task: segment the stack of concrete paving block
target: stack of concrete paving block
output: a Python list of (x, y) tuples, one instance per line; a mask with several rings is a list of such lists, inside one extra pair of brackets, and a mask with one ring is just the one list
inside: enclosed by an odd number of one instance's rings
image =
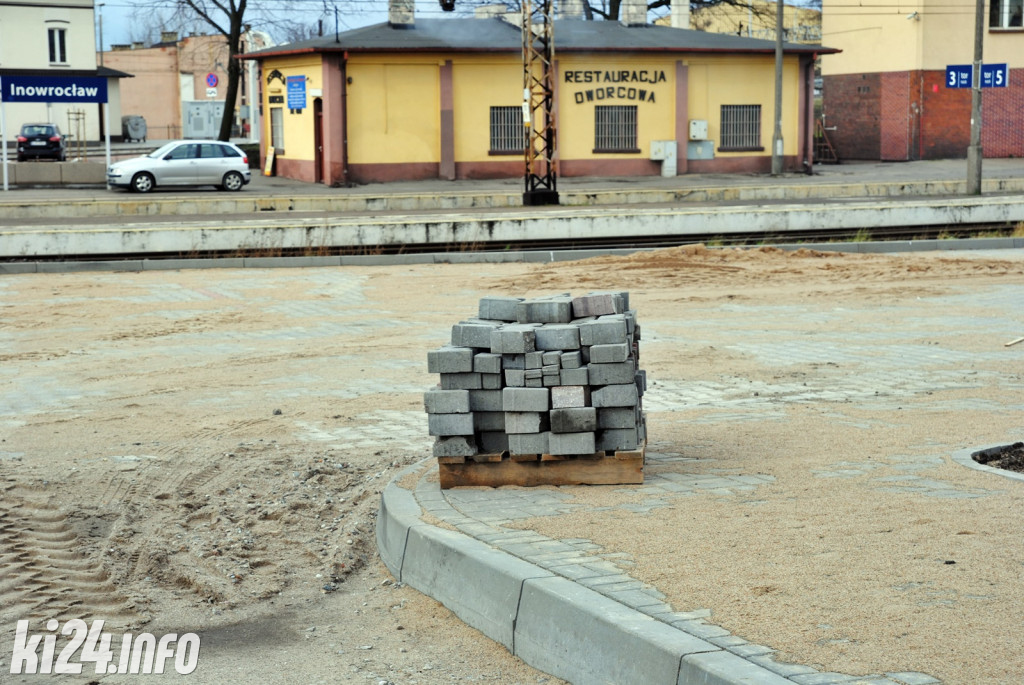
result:
[(480, 462), (501, 460), (503, 454), (514, 461), (603, 456), (610, 453), (641, 449), (646, 438), (642, 399), (646, 384), (645, 372), (638, 368), (640, 331), (627, 292), (596, 292), (574, 298), (567, 294), (529, 299), (506, 297), (485, 297), (480, 300), (478, 316), (453, 325), (450, 345), (428, 352), (428, 371), (440, 374), (440, 384), (424, 394), (430, 434), (437, 437), (433, 454), (444, 463), (462, 463), (468, 458)]

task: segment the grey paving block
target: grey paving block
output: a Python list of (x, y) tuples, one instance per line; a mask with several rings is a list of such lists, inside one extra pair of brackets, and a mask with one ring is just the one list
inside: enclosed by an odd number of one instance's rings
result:
[(540, 433), (509, 434), (509, 450), (511, 454), (527, 455), (534, 454), (542, 454), (549, 453), (549, 442), (550, 432), (544, 432)]
[(503, 411), (473, 411), (475, 431), (504, 431), (505, 427), (504, 420), (505, 415)]
[(637, 408), (633, 407), (607, 407), (597, 409), (598, 429), (610, 429), (635, 428), (639, 420)]
[(587, 386), (589, 383), (589, 370), (588, 366), (582, 366), (578, 368), (561, 369), (560, 374), (560, 384), (566, 386)]
[(523, 298), (513, 297), (486, 296), (479, 299), (478, 310), (479, 318), (511, 322), (516, 321), (516, 308), (519, 302), (523, 301)]
[(542, 355), (542, 368), (552, 366), (560, 369), (561, 361), (561, 352), (556, 350), (551, 351), (544, 351)]
[(571, 297), (567, 294), (526, 300), (517, 304), (516, 309), (516, 320), (520, 323), (569, 323), (572, 319)]
[(539, 378), (527, 378), (525, 381), (525, 387), (530, 388), (541, 388), (545, 387), (542, 379), (538, 377)]
[(467, 347), (483, 349), (490, 349), (490, 334), (501, 325), (499, 322), (466, 321), (453, 325), (451, 332), (451, 345), (459, 347)]
[(454, 390), (445, 390), (438, 388), (428, 390), (424, 394), (424, 404), (426, 412), (439, 414), (454, 413), (465, 413), (471, 411), (469, 391), (464, 389)]
[(481, 374), (470, 372), (464, 373), (444, 373), (440, 374), (439, 382), (442, 389), (447, 390), (463, 389), (468, 390), (480, 389), (483, 388)]
[(609, 429), (601, 431), (597, 434), (596, 446), (597, 450), (605, 451), (628, 450), (633, 450), (637, 448), (639, 444), (639, 431), (635, 428)]
[(591, 363), (610, 363), (625, 362), (629, 355), (631, 347), (624, 342), (621, 343), (594, 345), (590, 347), (590, 359)]
[(549, 412), (550, 422), (550, 428), (553, 433), (569, 433), (594, 432), (597, 428), (597, 410), (592, 407), (572, 407), (570, 408), (554, 408)]
[(625, 320), (621, 315), (611, 317), (603, 317), (579, 324), (581, 345), (586, 346), (621, 343), (627, 342), (627, 325)]
[(792, 681), (748, 661), (734, 654), (723, 651), (708, 652), (688, 655), (683, 657), (679, 671), (677, 685), (688, 685), (695, 683), (706, 685), (792, 685)]
[(593, 391), (591, 395), (592, 405), (599, 408), (608, 407), (635, 407), (639, 399), (637, 389), (635, 384), (631, 383), (627, 385), (608, 385)]
[(468, 392), (469, 396), (469, 405), (470, 411), (477, 412), (504, 412), (502, 390), (491, 389), (481, 390), (471, 390)]
[(588, 379), (591, 386), (617, 385), (631, 383), (635, 383), (636, 368), (632, 360), (616, 363), (594, 363), (593, 357), (588, 367)]
[(489, 373), (481, 373), (480, 376), (481, 384), (481, 388), (487, 390), (497, 390), (504, 387), (503, 378), (500, 373), (493, 374)]
[(527, 379), (539, 379), (543, 376), (543, 372), (541, 368), (527, 368), (524, 372), (524, 377)]
[(473, 358), (473, 362), (472, 371), (487, 374), (500, 374), (502, 370), (502, 359), (501, 355), (480, 352), (475, 354)]
[(523, 354), (525, 366), (526, 370), (543, 368), (544, 362), (544, 355), (543, 351), (536, 351), (532, 352), (529, 352), (524, 355)]
[(428, 351), (428, 373), (445, 373), (449, 374), (473, 371), (473, 361), (474, 349), (466, 347), (445, 346), (435, 350)]
[(646, 370), (638, 369), (635, 378), (635, 383), (637, 386), (639, 395), (643, 396), (647, 389), (647, 379)]
[(594, 683), (677, 683), (681, 658), (715, 650), (714, 646), (620, 604), (563, 577), (525, 581), (515, 631), (515, 654), (537, 668), (560, 678), (583, 685)]
[(497, 454), (508, 451), (509, 447), (509, 435), (504, 431), (480, 431), (476, 435), (479, 453), (484, 454)]
[(463, 414), (428, 414), (428, 433), (432, 436), (470, 436), (474, 434), (473, 423), (473, 417), (472, 413), (465, 413)]
[(560, 385), (561, 381), (560, 376), (556, 374), (557, 375), (544, 375), (542, 381), (542, 385), (545, 387), (555, 387)]
[(578, 384), (576, 385), (562, 385), (551, 388), (550, 400), (552, 409), (557, 409), (590, 406), (591, 389), (585, 384)]
[(579, 350), (562, 352), (560, 360), (560, 366), (564, 369), (572, 369), (581, 367), (583, 364), (583, 360), (581, 352)]
[(511, 369), (520, 370), (525, 369), (525, 354), (502, 354), (502, 369)]
[(621, 313), (626, 309), (628, 301), (621, 293), (606, 292), (608, 293), (589, 293), (583, 296), (573, 298), (572, 303), (574, 318)]
[(576, 350), (580, 349), (580, 338), (578, 326), (570, 324), (545, 324), (536, 329), (535, 343), (538, 350), (549, 350), (553, 351)]
[(509, 434), (538, 433), (548, 430), (549, 416), (549, 412), (505, 412), (505, 432)]
[(587, 455), (596, 453), (596, 445), (595, 434), (592, 432), (558, 433), (551, 432), (549, 439), (548, 453), (554, 455)]
[(502, 392), (503, 406), (504, 411), (548, 411), (550, 407), (550, 391), (545, 388), (504, 388)]
[(529, 580), (550, 577), (550, 573), (460, 533), (430, 526), (414, 526), (409, 532), (401, 575), (401, 581), (441, 602), (465, 622), (512, 651), (514, 630), (523, 583)]
[(515, 387), (525, 387), (525, 370), (517, 369), (506, 369), (504, 372), (505, 384), (506, 386)]
[(546, 365), (542, 367), (542, 374), (545, 376), (552, 376), (559, 377), (560, 368), (556, 365)]
[(491, 332), (490, 351), (497, 354), (524, 354), (535, 350), (535, 327), (527, 325), (508, 324)]
[(476, 442), (472, 435), (441, 437), (436, 440), (433, 446), (433, 457), (439, 457), (472, 456), (477, 454), (478, 450)]

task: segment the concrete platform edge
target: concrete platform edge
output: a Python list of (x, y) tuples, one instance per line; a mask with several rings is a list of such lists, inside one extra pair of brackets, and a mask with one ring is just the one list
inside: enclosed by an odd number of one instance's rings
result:
[(710, 685), (792, 685), (792, 681), (728, 651), (462, 533), (430, 525), (420, 519), (421, 510), (413, 492), (397, 485), (400, 479), (425, 466), (429, 458), (399, 473), (383, 490), (377, 522), (378, 551), (384, 563), (400, 581), (443, 603), (463, 620), (532, 666), (578, 685), (614, 682), (623, 685), (706, 683)]
[[(300, 268), (334, 266), (371, 266), (431, 264), (479, 264), (508, 262), (547, 263), (577, 260), (606, 255), (626, 255), (657, 248), (617, 249), (599, 250), (551, 250), (500, 252), (427, 253), (392, 255), (232, 258), (141, 259), (90, 261), (0, 261), (0, 274), (51, 273), (102, 271), (174, 270), (224, 268)], [(788, 251), (803, 249), (830, 252), (887, 254), (932, 251), (1024, 249), (1024, 238), (972, 238), (964, 239), (906, 241), (879, 241), (840, 243), (780, 243), (771, 246)], [(710, 245), (708, 249), (728, 249)]]

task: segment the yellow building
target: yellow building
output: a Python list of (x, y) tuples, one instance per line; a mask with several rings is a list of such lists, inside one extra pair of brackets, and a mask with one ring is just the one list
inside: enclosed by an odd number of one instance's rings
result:
[[(498, 17), (413, 20), (410, 12), (407, 18), (308, 41), (275, 47), (243, 56), (261, 62), (264, 157), (271, 146), (277, 175), (313, 182), (340, 184), (428, 178), (461, 179), (523, 176), (524, 165), (522, 40), (518, 20)], [(556, 84), (554, 101), (558, 176), (626, 176), (663, 174), (661, 157), (673, 155), (678, 173), (770, 171), (774, 124), (774, 42), (656, 26), (625, 26), (619, 23), (560, 20), (554, 26)], [(809, 170), (813, 148), (813, 66), (816, 55), (834, 51), (816, 46), (785, 44), (782, 117), (785, 167), (789, 170)]]
[[(777, 3), (764, 0), (751, 0), (744, 6), (723, 3), (692, 8), (689, 15), (690, 27), (697, 30), (770, 40), (774, 40), (777, 8)], [(784, 5), (783, 10), (784, 39), (795, 43), (817, 44), (821, 43), (821, 11), (812, 8), (789, 5)]]

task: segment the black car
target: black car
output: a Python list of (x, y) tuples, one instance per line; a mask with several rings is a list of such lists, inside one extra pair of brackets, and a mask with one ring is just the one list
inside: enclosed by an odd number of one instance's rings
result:
[(66, 161), (66, 139), (61, 133), (57, 125), (50, 123), (23, 124), (17, 139), (17, 161), (24, 161), (29, 158), (51, 158), (60, 161)]

